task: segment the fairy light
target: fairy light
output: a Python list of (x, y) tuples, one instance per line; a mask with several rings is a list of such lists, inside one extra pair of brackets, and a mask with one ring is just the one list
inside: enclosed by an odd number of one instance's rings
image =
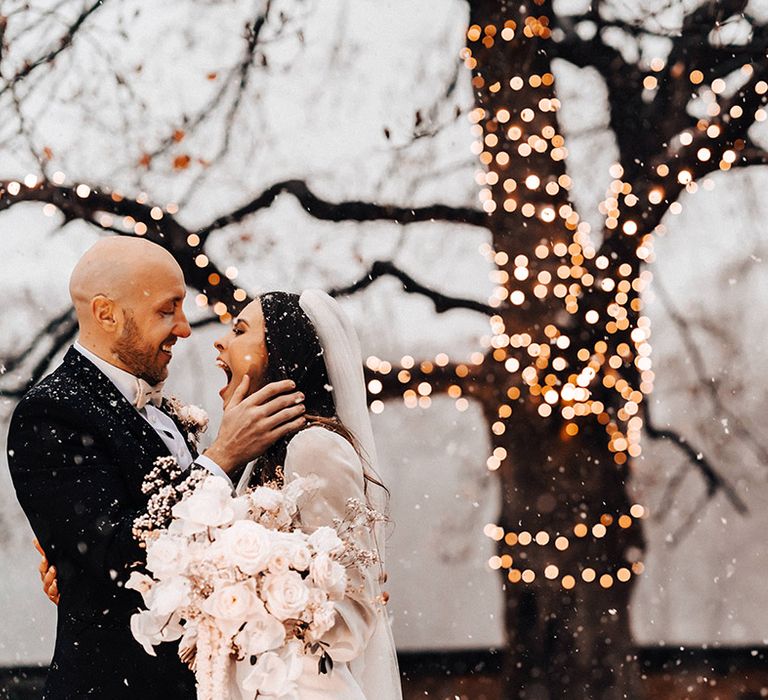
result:
[[(633, 185), (620, 162), (609, 166), (610, 182), (598, 207), (604, 229), (635, 250), (635, 260), (620, 263), (598, 252), (590, 237), (590, 226), (567, 201), (572, 179), (561, 170), (569, 151), (555, 119), (561, 105), (553, 91), (554, 75), (541, 69), (529, 75), (473, 75), (473, 89), (494, 97), (489, 108), (476, 107), (468, 113), (472, 152), (481, 164), (474, 176), (482, 209), (518, 226), (545, 227), (547, 234), (530, 249), (512, 254), (484, 242), (479, 251), (494, 267), (489, 304), (496, 310), (484, 350), (455, 362), (444, 352), (421, 364), (406, 354), (396, 366), (375, 356), (366, 359), (367, 368), (381, 376), (368, 382), (371, 412), (382, 413), (384, 387), (396, 386), (407, 409), (428, 408), (438, 393), (446, 393), (458, 412), (468, 411), (472, 392), (466, 389), (469, 377), (488, 376), (497, 380), (496, 405), (488, 408), (494, 445), (486, 460), (487, 470), (504, 472), (510, 459), (502, 439), (518, 412), (535, 410), (542, 420), (556, 421), (561, 441), (580, 440), (588, 420), (604, 429), (607, 448), (617, 466), (642, 453), (643, 406), (654, 385), (650, 320), (643, 314), (642, 294), (652, 277), (641, 265), (652, 262), (654, 237), (664, 229), (644, 224), (646, 216), (657, 217), (664, 205), (673, 216), (683, 212), (677, 194), (712, 188), (713, 181), (701, 178), (703, 168), (727, 171), (739, 163), (745, 145), (724, 138), (730, 123), (768, 119), (764, 105), (751, 108), (726, 101), (727, 81), (710, 77), (695, 67), (682, 67), (678, 74), (698, 100), (697, 123), (669, 140), (669, 156), (645, 165), (648, 185)], [(645, 515), (645, 508), (635, 503), (627, 513), (601, 514), (591, 522), (575, 522), (567, 532), (507, 533), (496, 525), (486, 526), (486, 535), (508, 546), (552, 548), (553, 555), (634, 527)], [(519, 567), (513, 553), (489, 559), (491, 568), (507, 570), (510, 582), (530, 583), (542, 579), (569, 589), (581, 582), (597, 583), (607, 589), (642, 573), (642, 563), (570, 570), (552, 561), (536, 571), (531, 563)], [(498, 25), (471, 25), (460, 58), (469, 70), (477, 69), (480, 50), (506, 50), (504, 42), (551, 38), (549, 19), (544, 15), (507, 20)], [(192, 259), (211, 289), (238, 278), (238, 269), (229, 266), (222, 275), (213, 271), (198, 234), (191, 233), (186, 240)], [(127, 231), (146, 236), (152, 223), (179, 212), (177, 203), (151, 207), (141, 220), (115, 214)], [(652, 92), (665, 82), (666, 61), (656, 56), (643, 65), (642, 89)], [(528, 319), (546, 307), (553, 322), (533, 327), (506, 327), (505, 318)], [(29, 174), (4, 186), (11, 197), (39, 184), (37, 175)], [(194, 298), (199, 307), (210, 305), (222, 320), (229, 314), (225, 303), (202, 292)], [(92, 196), (90, 186), (81, 183), (73, 188), (78, 199)], [(762, 79), (753, 85), (756, 96), (768, 96), (768, 83)], [(97, 221), (104, 227), (113, 227), (113, 215), (99, 212)], [(50, 180), (59, 187), (67, 180), (64, 173), (56, 170)], [(247, 299), (247, 293), (238, 287), (231, 296), (239, 303)], [(747, 64), (740, 71), (748, 80), (754, 69)], [(148, 196), (141, 192), (135, 201), (143, 205)], [(113, 202), (122, 201), (122, 194), (110, 193)], [(53, 215), (50, 203), (42, 212)]]

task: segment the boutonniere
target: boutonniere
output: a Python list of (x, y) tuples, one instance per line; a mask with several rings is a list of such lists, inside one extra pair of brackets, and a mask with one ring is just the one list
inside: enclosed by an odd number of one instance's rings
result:
[(209, 417), (206, 411), (197, 405), (186, 404), (173, 396), (167, 399), (168, 409), (187, 433), (188, 438), (193, 444), (197, 444), (201, 435), (206, 432), (209, 422)]

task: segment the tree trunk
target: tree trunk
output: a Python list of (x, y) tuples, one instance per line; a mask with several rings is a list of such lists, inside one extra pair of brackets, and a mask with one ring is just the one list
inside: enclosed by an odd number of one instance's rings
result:
[[(619, 392), (603, 389), (599, 369), (588, 401), (568, 402), (559, 392), (585, 368), (599, 336), (584, 321), (585, 266), (594, 253), (568, 200), (564, 147), (559, 136), (556, 95), (547, 50), (550, 3), (539, 0), (511, 4), (490, 0), (473, 1), (465, 62), (472, 68), (476, 105), (472, 118), (486, 184), (484, 206), (491, 215), (495, 259), (500, 271), (499, 314), (492, 321), (497, 342), (484, 361), (496, 396), (483, 402), (499, 464), (503, 498), (498, 530), (492, 534), (499, 542), (497, 565), (505, 582), (507, 647), (504, 698), (584, 698), (603, 700), (639, 697), (639, 678), (630, 631), (628, 605), (643, 543), (640, 521), (632, 516), (626, 486), (629, 462), (609, 446), (609, 432), (624, 401)], [(589, 415), (573, 414), (574, 403), (593, 408)], [(553, 406), (542, 398), (552, 389), (559, 393)]]
[[(635, 518), (627, 529), (619, 518), (631, 510), (625, 491), (625, 470), (617, 468), (607, 448), (603, 426), (586, 424), (576, 437), (564, 435), (554, 421), (544, 421), (535, 411), (523, 406), (505, 440), (510, 456), (501, 469), (503, 499), (500, 525), (506, 534), (514, 533), (513, 546), (501, 539), (500, 554), (508, 553), (514, 558), (510, 568), (501, 570), (505, 583), (508, 648), (505, 666), (506, 699), (584, 698), (603, 700), (640, 697), (637, 685), (639, 674), (634, 658), (628, 610), (634, 573), (626, 560), (639, 556), (641, 532)], [(587, 535), (580, 538), (574, 530), (579, 523), (587, 527)], [(593, 527), (602, 523), (606, 534), (600, 538), (593, 533)], [(521, 533), (528, 532), (533, 539), (528, 545), (521, 545)], [(521, 578), (528, 569), (536, 578), (528, 584)]]

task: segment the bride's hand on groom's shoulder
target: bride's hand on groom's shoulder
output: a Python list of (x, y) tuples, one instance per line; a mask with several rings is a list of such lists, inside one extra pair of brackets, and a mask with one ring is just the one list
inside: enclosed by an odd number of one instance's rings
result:
[(205, 451), (205, 455), (214, 461), (227, 473), (261, 455), (277, 440), (301, 428), (304, 424), (304, 395), (296, 390), (294, 382), (287, 380), (271, 383), (248, 396), (249, 378), (246, 374), (226, 405), (218, 435), (210, 447)]
[(57, 574), (55, 566), (49, 564), (47, 557), (38, 540), (34, 538), (33, 542), (35, 547), (42, 557), (38, 568), (43, 586), (44, 594), (54, 603), (58, 605), (60, 597), (57, 582)]

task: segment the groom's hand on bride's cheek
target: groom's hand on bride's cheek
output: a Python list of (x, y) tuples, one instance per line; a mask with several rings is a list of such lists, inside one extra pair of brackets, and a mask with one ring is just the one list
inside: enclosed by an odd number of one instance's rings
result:
[(219, 432), (211, 447), (204, 453), (227, 473), (262, 454), (277, 440), (301, 428), (304, 424), (304, 395), (297, 391), (294, 382), (287, 380), (271, 383), (248, 396), (249, 378), (245, 376), (225, 407)]

